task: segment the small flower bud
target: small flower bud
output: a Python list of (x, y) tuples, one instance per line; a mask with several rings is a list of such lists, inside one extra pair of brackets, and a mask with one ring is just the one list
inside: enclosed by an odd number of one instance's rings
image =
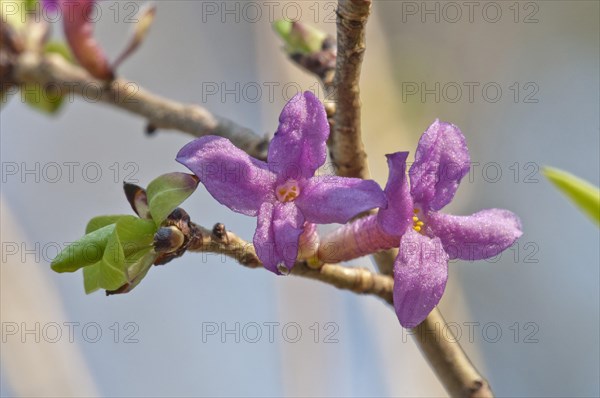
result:
[(327, 34), (309, 25), (298, 22), (292, 22), (284, 20), (278, 20), (273, 23), (274, 29), (285, 43), (285, 49), (290, 55), (295, 53), (308, 54), (316, 53), (322, 50), (323, 44), (327, 36)]
[(176, 227), (174, 226), (160, 227), (154, 236), (154, 251), (161, 253), (171, 253), (176, 251), (181, 248), (184, 243), (185, 239), (184, 234)]

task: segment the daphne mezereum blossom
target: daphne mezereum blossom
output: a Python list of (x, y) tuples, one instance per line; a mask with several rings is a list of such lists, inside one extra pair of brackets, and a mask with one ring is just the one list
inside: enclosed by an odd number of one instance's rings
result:
[(417, 149), (414, 163), (409, 170), (410, 188), (406, 172), (406, 160), (409, 152), (400, 152), (388, 155), (389, 176), (385, 191), (389, 205), (377, 214), (347, 225), (322, 239), (318, 257), (325, 261), (330, 261), (329, 255), (345, 260), (386, 248), (401, 247), (394, 264), (394, 303), (397, 315), (402, 325), (410, 328), (419, 324), (438, 303), (445, 289), (448, 273), (447, 265), (449, 259), (479, 260), (495, 256), (513, 244), (522, 233), (520, 219), (509, 210), (487, 209), (468, 216), (447, 215), (439, 211), (452, 200), (462, 178), (470, 171), (470, 158), (463, 134), (456, 126), (436, 120), (421, 137)]
[(306, 223), (344, 223), (361, 212), (386, 205), (385, 195), (375, 181), (331, 176), (314, 176), (315, 172), (326, 161), (326, 143), (329, 133), (329, 127), (323, 105), (311, 92), (296, 95), (286, 104), (280, 116), (278, 129), (270, 144), (267, 162), (256, 160), (224, 138), (215, 136), (202, 137), (186, 145), (177, 155), (177, 160), (195, 173), (213, 197), (233, 211), (258, 218), (257, 227), (253, 241), (257, 254), (267, 269), (280, 274), (279, 265), (283, 264), (290, 270), (294, 265), (299, 251), (298, 242)]
[(66, 39), (77, 61), (93, 76), (99, 79), (106, 80), (113, 78), (113, 72), (105, 54), (93, 36), (93, 23), (92, 18), (97, 9), (94, 7), (96, 0), (43, 0), (43, 7), (49, 10), (59, 9), (62, 15), (64, 30)]

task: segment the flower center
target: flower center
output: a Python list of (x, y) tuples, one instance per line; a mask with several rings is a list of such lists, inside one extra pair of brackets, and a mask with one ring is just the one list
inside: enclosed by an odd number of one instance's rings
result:
[(418, 232), (420, 233), (422, 229), (423, 227), (424, 229), (424, 222), (420, 220), (417, 214), (418, 214), (420, 210), (417, 208), (416, 207), (413, 211), (414, 215), (412, 218), (413, 222), (413, 229)]
[(297, 198), (300, 193), (300, 190), (297, 181), (293, 180), (289, 180), (281, 185), (277, 186), (276, 190), (276, 194), (277, 198), (280, 202), (288, 202), (292, 201)]

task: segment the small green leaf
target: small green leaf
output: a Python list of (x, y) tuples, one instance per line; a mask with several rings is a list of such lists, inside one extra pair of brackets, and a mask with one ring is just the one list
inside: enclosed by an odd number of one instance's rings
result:
[(134, 216), (126, 216), (119, 219), (116, 224), (116, 231), (126, 256), (129, 256), (134, 253), (151, 248), (154, 240), (154, 235), (158, 228), (152, 220), (141, 219)]
[(148, 249), (136, 253), (130, 257), (126, 258), (126, 262), (128, 265), (127, 272), (128, 278), (128, 282), (117, 289), (112, 291), (108, 291), (107, 294), (119, 294), (128, 293), (136, 287), (147, 274), (158, 255), (152, 250)]
[(286, 43), (291, 34), (292, 30), (292, 22), (287, 20), (275, 20), (272, 25), (273, 28), (276, 32)]
[(101, 265), (101, 261), (92, 265), (83, 268), (84, 287), (86, 294), (92, 293), (100, 289), (99, 276), (100, 269)]
[(65, 42), (55, 41), (50, 41), (45, 44), (44, 51), (46, 53), (52, 53), (61, 55), (63, 58), (71, 63), (75, 63), (74, 57), (70, 49)]
[(285, 20), (277, 20), (273, 23), (273, 27), (276, 32), (285, 43), (285, 49), (288, 54), (302, 53), (303, 54), (311, 54), (316, 53), (322, 50), (323, 43), (327, 36), (327, 34), (310, 25), (299, 22), (293, 22)]
[(100, 265), (98, 277), (98, 282), (101, 288), (108, 290), (115, 290), (124, 284), (127, 280), (126, 276), (125, 257), (116, 229), (109, 237)]
[(151, 182), (147, 188), (147, 197), (151, 215), (154, 221), (157, 225), (161, 224), (173, 210), (177, 207), (195, 191), (199, 181), (196, 176), (184, 173), (175, 172), (162, 175)]
[(107, 215), (103, 216), (98, 216), (91, 219), (88, 223), (86, 227), (85, 233), (88, 234), (96, 230), (109, 225), (117, 223), (118, 220), (125, 217), (130, 217), (130, 215)]
[[(49, 85), (45, 86), (37, 83), (26, 83), (21, 87), (22, 97), (25, 102), (36, 110), (51, 114), (55, 114), (60, 108), (64, 102), (64, 96), (61, 89), (56, 85)], [(72, 54), (66, 44), (58, 41), (47, 42), (44, 48), (44, 52), (49, 53), (55, 53), (60, 55), (72, 64), (74, 59)]]
[(545, 167), (543, 170), (543, 174), (560, 190), (583, 211), (600, 226), (600, 189), (592, 184), (569, 173), (555, 168)]
[(71, 244), (59, 253), (55, 259), (51, 262), (51, 268), (57, 272), (73, 272), (83, 267), (96, 263), (101, 260), (109, 239), (115, 230), (116, 225), (108, 225), (86, 235), (77, 241)]
[[(121, 278), (121, 273), (111, 272), (111, 268), (107, 269), (103, 267), (110, 267), (104, 260), (94, 264), (83, 268), (84, 288), (87, 295), (101, 289), (106, 289), (110, 293), (127, 293), (137, 286), (146, 275), (156, 258), (157, 254), (151, 249), (145, 249), (125, 257), (124, 266), (126, 270), (124, 273), (126, 280), (122, 285), (115, 289), (107, 288), (106, 279), (113, 275), (117, 275), (117, 281)], [(103, 275), (104, 280), (101, 281), (101, 275)]]
[(44, 86), (37, 83), (25, 83), (21, 88), (22, 94), (22, 98), (28, 105), (37, 110), (45, 113), (52, 114), (56, 113), (63, 103), (64, 97), (58, 87), (54, 85)]
[(131, 291), (134, 287), (138, 285), (142, 279), (146, 276), (149, 270), (156, 259), (157, 255), (154, 251), (148, 249), (137, 261), (130, 265), (128, 269), (128, 273), (130, 278), (129, 286), (127, 291)]

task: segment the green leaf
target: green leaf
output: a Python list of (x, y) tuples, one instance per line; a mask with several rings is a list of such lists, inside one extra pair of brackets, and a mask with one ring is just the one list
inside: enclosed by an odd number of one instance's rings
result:
[(291, 21), (283, 20), (275, 20), (272, 25), (273, 28), (276, 32), (283, 40), (287, 42), (289, 37), (290, 37), (292, 30), (292, 23)]
[(73, 272), (83, 267), (96, 263), (101, 260), (109, 239), (115, 230), (116, 225), (108, 225), (86, 235), (60, 252), (52, 262), (50, 267), (57, 272)]
[(84, 287), (86, 294), (92, 293), (100, 289), (99, 277), (99, 273), (101, 265), (101, 261), (92, 265), (83, 268)]
[(63, 58), (71, 63), (75, 63), (74, 57), (70, 49), (66, 43), (58, 41), (53, 40), (46, 43), (44, 50), (45, 53), (52, 53), (61, 55)]
[(136, 253), (125, 260), (128, 265), (127, 272), (128, 278), (128, 282), (116, 291), (112, 292), (113, 294), (118, 293), (128, 293), (136, 287), (147, 274), (158, 255), (153, 250), (147, 249)]
[[(26, 83), (21, 87), (23, 100), (30, 106), (39, 111), (50, 114), (56, 114), (64, 102), (64, 96), (61, 89), (55, 85), (44, 86), (37, 83)], [(44, 52), (59, 54), (68, 61), (74, 63), (73, 55), (65, 43), (55, 41), (47, 42), (44, 48)]]
[(48, 86), (44, 86), (37, 83), (26, 83), (21, 87), (23, 100), (31, 107), (39, 111), (50, 114), (55, 114), (59, 109), (63, 103), (64, 97), (58, 87), (53, 85)]
[(312, 26), (299, 22), (293, 22), (285, 20), (277, 20), (272, 24), (273, 28), (280, 37), (285, 42), (285, 49), (288, 54), (302, 53), (303, 54), (311, 54), (316, 53), (322, 50), (323, 43), (327, 36), (327, 34)]
[(100, 265), (98, 272), (98, 283), (101, 288), (108, 290), (115, 290), (124, 284), (127, 280), (126, 276), (125, 257), (116, 229), (109, 237)]
[(149, 250), (139, 258), (136, 262), (130, 265), (128, 269), (128, 274), (130, 278), (129, 286), (127, 291), (130, 291), (139, 284), (142, 279), (146, 276), (149, 270), (156, 259), (157, 255), (154, 251)]
[(88, 234), (105, 226), (117, 223), (118, 220), (125, 217), (130, 217), (130, 215), (106, 215), (104, 216), (98, 216), (91, 219), (88, 223), (86, 227), (85, 233)]
[(109, 238), (101, 261), (88, 267), (84, 268), (84, 288), (88, 294), (99, 289), (104, 289), (108, 291), (113, 291), (130, 284), (142, 272), (148, 272), (136, 268), (142, 257), (151, 252), (154, 254), (151, 264), (156, 256), (152, 249), (154, 234), (157, 228), (153, 221), (141, 219), (128, 215), (123, 216), (109, 216), (97, 217), (91, 220), (88, 226), (96, 224), (108, 223), (118, 218), (115, 224), (111, 225), (115, 228)]
[(545, 176), (575, 204), (600, 226), (600, 189), (592, 184), (569, 173), (556, 168), (546, 167), (542, 171)]
[(84, 287), (87, 294), (91, 293), (99, 289), (114, 290), (126, 283), (125, 257), (115, 228), (109, 238), (101, 260), (83, 269), (84, 283)]
[(119, 219), (116, 224), (116, 231), (126, 256), (129, 256), (141, 250), (151, 249), (154, 241), (154, 235), (159, 227), (151, 220), (141, 219), (134, 216), (126, 216)]
[(195, 191), (199, 181), (196, 176), (184, 173), (175, 172), (162, 175), (151, 182), (146, 189), (150, 212), (154, 221), (157, 225), (161, 224), (173, 210), (177, 207)]
[(113, 293), (127, 293), (137, 286), (146, 275), (154, 262), (157, 255), (152, 249), (144, 249), (124, 258), (124, 272), (125, 280), (118, 288), (112, 288), (113, 284), (107, 284), (106, 279), (113, 275), (117, 275), (117, 279), (115, 279), (115, 284), (121, 277), (121, 273), (112, 272), (107, 263), (102, 261), (87, 267), (83, 268), (84, 288), (87, 295), (101, 289), (105, 289)]

